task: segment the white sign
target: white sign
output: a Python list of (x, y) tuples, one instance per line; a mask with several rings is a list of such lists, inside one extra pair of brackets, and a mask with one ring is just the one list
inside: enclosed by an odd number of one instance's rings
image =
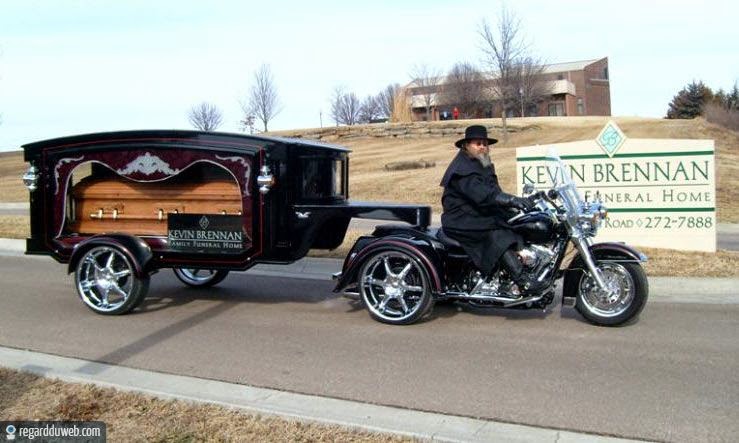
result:
[(583, 197), (590, 201), (598, 192), (609, 213), (598, 234), (596, 241), (620, 241), (647, 247), (716, 252), (715, 179), (714, 140), (672, 139), (628, 139), (614, 122), (609, 122), (596, 140), (517, 148), (517, 188), (520, 195), (525, 184), (531, 183), (538, 189), (547, 189), (552, 182), (545, 159), (548, 148), (555, 148)]

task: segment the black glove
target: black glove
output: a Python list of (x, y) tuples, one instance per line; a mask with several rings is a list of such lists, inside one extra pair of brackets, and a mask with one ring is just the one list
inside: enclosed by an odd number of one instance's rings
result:
[(512, 206), (523, 211), (527, 211), (533, 208), (533, 204), (528, 198), (516, 197), (514, 195), (512, 203), (511, 207)]
[(502, 192), (495, 196), (495, 202), (502, 206), (509, 207), (513, 207), (522, 210), (527, 210), (533, 208), (533, 203), (529, 199), (516, 196)]

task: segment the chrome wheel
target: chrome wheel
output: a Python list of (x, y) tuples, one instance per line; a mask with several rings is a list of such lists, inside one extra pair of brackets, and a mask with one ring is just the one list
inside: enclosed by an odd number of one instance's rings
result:
[(175, 268), (174, 272), (178, 279), (189, 286), (196, 287), (207, 287), (212, 286), (222, 281), (228, 275), (228, 271), (222, 270), (203, 269), (191, 268)]
[(599, 288), (594, 278), (588, 273), (584, 273), (580, 281), (579, 293), (584, 309), (596, 316), (606, 318), (617, 317), (629, 309), (636, 293), (636, 287), (631, 274), (623, 265), (616, 263), (602, 263), (597, 266), (602, 274), (606, 289)]
[(86, 252), (78, 264), (75, 273), (78, 292), (83, 302), (94, 311), (103, 314), (119, 314), (127, 312), (136, 307), (143, 298), (148, 287), (148, 278), (144, 279), (137, 278), (134, 274), (134, 268), (128, 257), (115, 247), (109, 246), (97, 246)]
[(383, 251), (372, 256), (365, 262), (360, 271), (360, 291), (363, 302), (374, 319), (387, 323), (398, 324), (408, 324), (416, 321), (429, 311), (433, 303), (427, 274), (418, 261), (413, 257), (406, 253), (398, 251)]

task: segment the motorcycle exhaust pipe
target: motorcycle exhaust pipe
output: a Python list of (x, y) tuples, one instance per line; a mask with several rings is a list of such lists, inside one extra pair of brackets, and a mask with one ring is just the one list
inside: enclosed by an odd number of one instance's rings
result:
[(511, 303), (506, 304), (502, 307), (507, 308), (517, 306), (522, 304), (531, 303), (537, 302), (542, 299), (544, 294), (539, 294), (541, 295), (537, 295), (524, 298)]
[(493, 301), (503, 303), (503, 304), (511, 302), (518, 301), (518, 299), (507, 297), (487, 295), (481, 295), (465, 293), (461, 293), (449, 292), (445, 296), (461, 299), (468, 300), (489, 301)]

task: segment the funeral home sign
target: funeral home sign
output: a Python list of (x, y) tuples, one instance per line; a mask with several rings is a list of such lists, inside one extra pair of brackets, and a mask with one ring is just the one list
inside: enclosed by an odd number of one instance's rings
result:
[(551, 182), (546, 163), (547, 150), (555, 148), (583, 197), (591, 201), (597, 192), (610, 213), (598, 234), (597, 241), (621, 241), (640, 246), (673, 249), (716, 252), (716, 213), (714, 140), (682, 139), (628, 139), (613, 120), (603, 128), (596, 140), (517, 148), (517, 185), (519, 195), (525, 184), (532, 184), (539, 189), (546, 189)]

